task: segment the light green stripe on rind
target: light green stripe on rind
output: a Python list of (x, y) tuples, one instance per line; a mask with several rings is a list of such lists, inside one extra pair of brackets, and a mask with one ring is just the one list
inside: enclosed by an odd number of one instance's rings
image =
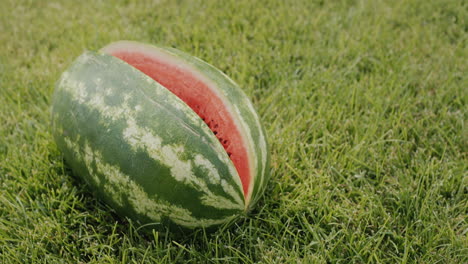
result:
[(264, 131), (261, 125), (259, 118), (250, 101), (243, 91), (226, 75), (211, 65), (197, 58), (184, 53), (176, 49), (152, 46), (131, 41), (121, 41), (110, 44), (101, 50), (106, 53), (111, 53), (118, 50), (146, 52), (156, 54), (174, 62), (180, 67), (189, 67), (192, 72), (196, 72), (198, 77), (202, 77), (207, 84), (214, 87), (214, 91), (219, 95), (226, 106), (232, 113), (236, 123), (240, 125), (242, 137), (248, 141), (247, 146), (249, 153), (249, 162), (253, 164), (251, 187), (247, 196), (247, 206), (251, 209), (263, 192), (269, 176), (269, 153)]
[(135, 151), (140, 150), (148, 152), (149, 156), (155, 160), (157, 160), (164, 164), (170, 164), (171, 175), (178, 181), (191, 186), (195, 189), (204, 193), (201, 199), (203, 204), (217, 208), (235, 209), (239, 209), (239, 204), (243, 203), (242, 199), (233, 190), (232, 186), (222, 189), (234, 199), (238, 203), (234, 203), (220, 195), (216, 195), (209, 190), (206, 182), (202, 179), (195, 176), (192, 170), (192, 164), (206, 168), (208, 181), (213, 184), (218, 184), (224, 187), (225, 180), (221, 178), (218, 172), (212, 163), (200, 154), (195, 154), (195, 158), (191, 161), (183, 160), (179, 158), (186, 150), (182, 145), (176, 146), (162, 145), (162, 139), (147, 129), (138, 126), (133, 118), (129, 116), (130, 117), (126, 117), (128, 126), (124, 132), (124, 138), (132, 147)]
[[(187, 227), (208, 226), (227, 221), (244, 209), (244, 203), (240, 181), (231, 178), (236, 172), (223, 148), (208, 128), (200, 125), (204, 122), (182, 101), (148, 77), (127, 64), (111, 56), (86, 53), (80, 57), (58, 83), (54, 98), (53, 113), (53, 127), (58, 146), (72, 151), (70, 143), (81, 145), (86, 144), (90, 150), (82, 150), (83, 153), (95, 153), (84, 157), (97, 157), (92, 161), (80, 160), (73, 154), (66, 155), (74, 170), (80, 171), (78, 164), (84, 164), (92, 180), (91, 185), (106, 184), (113, 179), (107, 179), (107, 172), (115, 174), (120, 171), (121, 175), (127, 175), (132, 183), (127, 184), (132, 191), (137, 187), (147, 190), (147, 186), (139, 184), (139, 178), (121, 171), (115, 164), (127, 163), (127, 171), (131, 172), (137, 168), (131, 166), (130, 161), (141, 162), (140, 152), (146, 155), (151, 159), (169, 169), (170, 173), (163, 175), (151, 176), (155, 179), (169, 177), (181, 183), (183, 188), (190, 188), (200, 195), (197, 201), (189, 201), (192, 211), (183, 207), (184, 201), (176, 201), (177, 195), (166, 197), (147, 193), (149, 199), (156, 199), (159, 206), (176, 206), (174, 212), (186, 212), (185, 216), (171, 215), (170, 210), (162, 210), (143, 214), (155, 222), (161, 217), (169, 218), (172, 222)], [(126, 146), (130, 147), (128, 157), (121, 153), (113, 157), (96, 150), (109, 148), (118, 151)], [(88, 119), (97, 117), (101, 118), (94, 124), (87, 124)], [(114, 203), (118, 205), (124, 203), (122, 199), (115, 198)], [(134, 211), (141, 214), (140, 210), (130, 201)], [(105, 187), (107, 193), (112, 193), (113, 188)], [(219, 217), (211, 218), (209, 216), (218, 212)], [(69, 141), (61, 144), (64, 137)], [(117, 142), (125, 143), (120, 148)], [(199, 206), (201, 211), (192, 210)], [(109, 157), (114, 164), (108, 163)], [(202, 212), (210, 208), (211, 212)], [(151, 175), (147, 170), (144, 175)], [(192, 214), (205, 215), (196, 217)], [(119, 162), (118, 157), (125, 158)], [(104, 186), (94, 186), (99, 189)]]

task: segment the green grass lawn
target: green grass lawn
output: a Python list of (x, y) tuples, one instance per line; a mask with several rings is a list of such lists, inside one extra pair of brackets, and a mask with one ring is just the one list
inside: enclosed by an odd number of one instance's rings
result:
[[(468, 263), (468, 131), (466, 127), (468, 84), (468, 5), (466, 1), (355, 1), (351, 0), (331, 1), (315, 0), (293, 1), (85, 1), (26, 1), (0, 0), (0, 263), (62, 262), (125, 263), (177, 263), (181, 262), (206, 263)], [(50, 104), (55, 82), (72, 61), (85, 50), (95, 50), (121, 38), (175, 47), (210, 62), (233, 78), (252, 100), (261, 117), (267, 133), (272, 155), (271, 178), (265, 195), (252, 213), (222, 231), (210, 235), (199, 232), (183, 238), (156, 232), (150, 234), (143, 232), (129, 220), (120, 218), (109, 208), (95, 200), (82, 183), (72, 176), (52, 138), (50, 130)]]

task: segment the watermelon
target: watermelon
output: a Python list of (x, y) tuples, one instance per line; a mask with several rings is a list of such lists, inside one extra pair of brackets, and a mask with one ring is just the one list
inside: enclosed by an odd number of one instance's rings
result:
[(264, 130), (250, 100), (232, 80), (220, 71), (206, 62), (175, 49), (155, 46), (127, 41), (119, 41), (106, 46), (98, 52), (86, 51), (63, 73), (55, 88), (52, 106), (52, 130), (57, 146), (75, 175), (83, 179), (97, 197), (112, 207), (119, 214), (146, 226), (183, 230), (201, 228), (209, 229), (230, 222), (251, 209), (264, 191), (268, 178), (269, 154)]

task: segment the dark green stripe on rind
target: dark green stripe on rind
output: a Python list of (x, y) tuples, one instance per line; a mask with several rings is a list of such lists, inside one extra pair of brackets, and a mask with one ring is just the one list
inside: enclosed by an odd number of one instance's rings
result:
[[(102, 55), (88, 52), (81, 56), (62, 77), (57, 86), (52, 109), (53, 130), (58, 146), (64, 153), (65, 158), (75, 173), (85, 178), (94, 190), (121, 213), (139, 220), (143, 223), (168, 220), (178, 225), (190, 228), (220, 224), (241, 213), (244, 206), (242, 191), (239, 181), (232, 178), (233, 165), (228, 160), (227, 154), (212, 133), (188, 106), (167, 90), (131, 66), (109, 55)], [(178, 179), (173, 173), (178, 172), (191, 172), (191, 175), (178, 175)], [(143, 209), (155, 209), (155, 212), (148, 212)], [(125, 186), (130, 194), (118, 186)], [(220, 178), (213, 177), (216, 171)], [(172, 161), (181, 166), (173, 166)]]

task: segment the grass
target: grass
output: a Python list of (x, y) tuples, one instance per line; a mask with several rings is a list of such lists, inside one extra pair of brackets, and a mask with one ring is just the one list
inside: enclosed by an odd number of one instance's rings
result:
[[(468, 176), (467, 145), (468, 43), (468, 6), (466, 1), (361, 1), (357, 0), (325, 1), (318, 0), (292, 1), (88, 1), (25, 1), (1, 0), (0, 19), (0, 263), (62, 262), (67, 263), (184, 263), (468, 263)], [(155, 232), (146, 235), (129, 221), (118, 217), (106, 206), (96, 201), (82, 184), (71, 175), (52, 139), (49, 126), (49, 107), (55, 81), (71, 62), (86, 49), (96, 50), (110, 42), (122, 38), (176, 47), (210, 62), (230, 75), (252, 99), (267, 131), (272, 157), (272, 177), (265, 196), (251, 214), (224, 230), (208, 235), (201, 232), (182, 238)]]

